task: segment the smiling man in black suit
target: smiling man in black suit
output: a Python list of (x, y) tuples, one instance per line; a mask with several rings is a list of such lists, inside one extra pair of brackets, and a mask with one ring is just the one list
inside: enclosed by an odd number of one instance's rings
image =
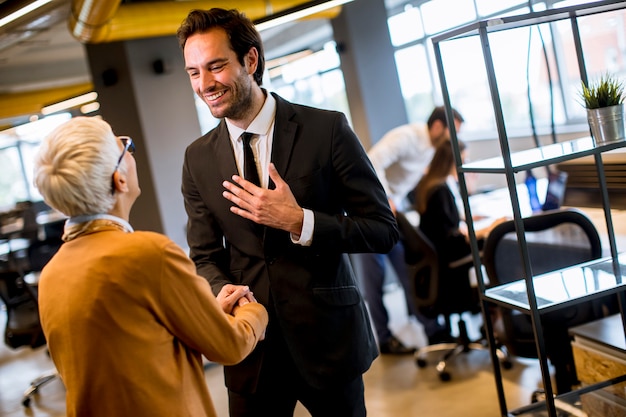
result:
[[(398, 238), (398, 230), (384, 191), (361, 144), (342, 113), (292, 104), (261, 87), (264, 64), (262, 41), (252, 22), (236, 10), (192, 10), (177, 33), (193, 90), (208, 106), (213, 116), (222, 119), (217, 127), (191, 144), (185, 153), (182, 187), (188, 219), (188, 244), (199, 274), (208, 280), (217, 295), (225, 284), (247, 285), (270, 313), (270, 321), (265, 340), (239, 365), (224, 367), (231, 416), (292, 416), (298, 400), (316, 417), (347, 416), (365, 416), (363, 375), (378, 353), (365, 303), (357, 287), (347, 253), (390, 251)], [(261, 186), (244, 179), (245, 154), (242, 133), (249, 135)]]

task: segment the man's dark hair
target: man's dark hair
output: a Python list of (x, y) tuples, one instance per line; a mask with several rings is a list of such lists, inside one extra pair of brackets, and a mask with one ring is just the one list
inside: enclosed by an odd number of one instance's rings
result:
[[(443, 106), (437, 106), (433, 111), (429, 117), (427, 121), (427, 125), (430, 130), (435, 121), (439, 120), (443, 123), (444, 127), (448, 127), (448, 123), (447, 121), (445, 107)], [(452, 108), (452, 111), (454, 119), (464, 123), (464, 120), (460, 113), (456, 109)]]
[(259, 86), (262, 85), (262, 80), (264, 71), (265, 61), (261, 36), (250, 19), (235, 9), (227, 10), (219, 8), (213, 8), (209, 10), (203, 10), (197, 9), (191, 11), (182, 23), (178, 30), (176, 35), (178, 39), (180, 47), (184, 50), (187, 39), (194, 34), (203, 33), (215, 28), (222, 28), (226, 33), (230, 42), (231, 49), (235, 52), (241, 65), (244, 65), (244, 57), (253, 46), (258, 52), (258, 65), (254, 75), (254, 79)]

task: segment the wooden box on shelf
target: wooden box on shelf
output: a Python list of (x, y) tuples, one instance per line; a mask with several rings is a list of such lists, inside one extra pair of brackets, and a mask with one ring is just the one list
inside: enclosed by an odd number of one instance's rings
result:
[[(626, 375), (626, 341), (624, 334), (621, 316), (617, 314), (570, 329), (570, 333), (573, 337), (572, 346), (577, 375), (582, 386), (586, 386), (610, 379)], [(622, 417), (626, 415), (626, 395), (623, 384), (618, 384), (604, 389), (588, 393), (581, 397), (582, 407), (589, 417)]]

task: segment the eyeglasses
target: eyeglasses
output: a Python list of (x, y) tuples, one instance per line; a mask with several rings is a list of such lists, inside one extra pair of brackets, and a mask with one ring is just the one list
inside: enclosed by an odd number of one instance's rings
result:
[(119, 138), (122, 143), (124, 146), (122, 153), (119, 158), (115, 167), (114, 172), (117, 171), (126, 152), (131, 153), (129, 154), (134, 155), (135, 151), (135, 146), (133, 141), (131, 137), (127, 136), (120, 136)]
[[(134, 156), (135, 150), (135, 146), (133, 141), (131, 137), (127, 136), (118, 137), (124, 146), (124, 148), (118, 160), (114, 170), (113, 174), (117, 171), (126, 152)], [(114, 180), (112, 176), (112, 194), (114, 194), (115, 190)]]

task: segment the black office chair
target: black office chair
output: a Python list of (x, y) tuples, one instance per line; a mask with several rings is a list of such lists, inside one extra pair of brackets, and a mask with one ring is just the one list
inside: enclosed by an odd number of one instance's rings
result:
[[(602, 250), (600, 238), (594, 225), (586, 215), (577, 209), (568, 208), (548, 211), (525, 218), (523, 220), (531, 268), (534, 276), (602, 257)], [(547, 355), (554, 368), (557, 394), (570, 391), (577, 382), (568, 328), (576, 325), (594, 320), (616, 311), (617, 303), (615, 296), (608, 296), (600, 299), (580, 304), (543, 315), (542, 320)], [(502, 223), (493, 229), (484, 244), (482, 258), (491, 285), (495, 286), (522, 279), (524, 274), (515, 227), (513, 220)], [(528, 358), (538, 358), (538, 354), (530, 315), (511, 309), (494, 306), (493, 311), (497, 313), (496, 338), (498, 343), (502, 343), (511, 355)]]
[(405, 251), (405, 259), (407, 263), (410, 276), (411, 294), (418, 310), (427, 317), (433, 318), (443, 316), (447, 329), (451, 332), (451, 317), (457, 314), (459, 336), (454, 343), (440, 343), (424, 346), (415, 352), (416, 364), (420, 367), (426, 367), (428, 355), (437, 352), (443, 353), (437, 363), (436, 367), (439, 377), (443, 381), (451, 380), (451, 376), (447, 369), (447, 362), (459, 355), (474, 350), (488, 350), (487, 346), (482, 341), (471, 341), (468, 335), (466, 324), (462, 315), (469, 312), (476, 315), (480, 310), (477, 289), (471, 286), (468, 274), (473, 264), (471, 256), (465, 258), (452, 264), (444, 264), (440, 259), (435, 248), (428, 238), (401, 213), (397, 213), (397, 221)]
[(32, 241), (27, 249), (27, 257), (28, 261), (27, 263), (26, 272), (35, 273), (37, 274), (42, 271), (44, 267), (59, 249), (63, 243), (63, 241), (60, 237), (55, 236), (40, 240)]
[[(34, 349), (46, 344), (45, 336), (41, 327), (39, 316), (37, 294), (37, 286), (38, 274), (63, 243), (59, 239), (53, 238), (42, 241), (35, 241), (28, 248), (28, 266), (26, 270), (6, 269), (0, 271), (0, 297), (6, 306), (7, 316), (7, 324), (5, 330), (5, 344), (14, 349), (24, 346), (29, 346)], [(42, 386), (58, 378), (58, 372), (54, 369), (39, 376), (32, 381), (22, 396), (22, 403), (25, 407), (29, 406), (32, 399)]]
[(6, 345), (14, 349), (23, 346), (29, 346), (34, 349), (46, 344), (39, 320), (37, 301), (34, 295), (23, 280), (22, 274), (14, 270), (4, 270), (0, 272), (0, 297), (5, 305), (7, 320), (4, 335), (4, 341)]

